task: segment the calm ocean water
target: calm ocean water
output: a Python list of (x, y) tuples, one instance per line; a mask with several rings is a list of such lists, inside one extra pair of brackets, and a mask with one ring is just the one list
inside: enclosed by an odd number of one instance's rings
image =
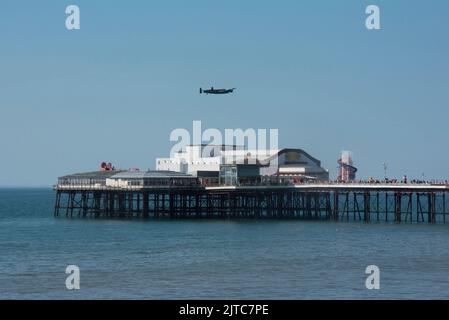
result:
[[(46, 189), (0, 189), (0, 299), (195, 299), (337, 299), (359, 298), (364, 299), (449, 298), (449, 225), (406, 225), (291, 221), (166, 221), (70, 219), (53, 217), (54, 192)], [(65, 267), (71, 264), (79, 265), (81, 272), (81, 290), (70, 291), (65, 288)], [(365, 285), (365, 267), (375, 264), (381, 271), (380, 290), (366, 290)]]

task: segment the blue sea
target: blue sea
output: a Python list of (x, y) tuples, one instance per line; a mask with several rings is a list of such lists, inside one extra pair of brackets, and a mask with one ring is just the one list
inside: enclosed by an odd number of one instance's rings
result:
[[(123, 220), (53, 217), (54, 193), (51, 189), (0, 189), (0, 299), (416, 299), (449, 299), (449, 225), (400, 225), (383, 223), (280, 221), (213, 221)], [(380, 290), (368, 290), (365, 285), (366, 277), (365, 270), (368, 265), (377, 265), (380, 271)], [(67, 265), (77, 265), (80, 269), (80, 290), (68, 290), (65, 286)]]

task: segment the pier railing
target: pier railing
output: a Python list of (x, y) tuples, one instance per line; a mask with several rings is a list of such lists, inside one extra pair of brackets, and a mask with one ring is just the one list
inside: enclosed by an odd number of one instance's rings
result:
[(216, 183), (210, 183), (202, 185), (192, 186), (160, 185), (149, 186), (135, 185), (112, 186), (95, 184), (57, 184), (52, 187), (56, 190), (112, 190), (128, 190), (126, 191), (149, 189), (155, 189), (192, 188), (243, 188), (241, 187), (250, 188), (269, 188), (273, 187), (288, 188), (307, 188), (311, 187), (330, 188), (346, 188), (351, 189), (355, 188), (366, 189), (440, 189), (449, 188), (449, 184), (445, 182), (408, 183), (402, 183), (398, 182), (394, 183), (381, 183), (365, 182), (361, 181), (357, 182), (344, 183), (331, 181), (309, 181), (311, 182), (297, 183), (286, 182), (264, 183), (238, 183), (233, 185)]

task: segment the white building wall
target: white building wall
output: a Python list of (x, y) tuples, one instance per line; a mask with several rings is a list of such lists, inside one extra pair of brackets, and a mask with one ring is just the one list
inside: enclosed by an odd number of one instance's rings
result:
[[(266, 162), (267, 159), (277, 154), (280, 150), (275, 149), (271, 150), (244, 150), (240, 148), (236, 150), (222, 150), (222, 146), (187, 146), (184, 152), (175, 154), (173, 158), (160, 158), (156, 160), (156, 170), (165, 170), (186, 173), (196, 175), (198, 171), (220, 171), (220, 164), (228, 164), (236, 161), (242, 163), (246, 158), (255, 161)], [(271, 160), (269, 166), (259, 168), (262, 176), (276, 175), (278, 171), (285, 174), (292, 173), (305, 174), (303, 175), (314, 174), (318, 176), (328, 174), (315, 160), (303, 152), (299, 152), (297, 159), (288, 159), (287, 153), (283, 153), (277, 158)]]
[(159, 158), (157, 159), (156, 160), (156, 170), (172, 171), (179, 172), (183, 172), (184, 167), (182, 159), (166, 158)]
[[(156, 170), (165, 170), (186, 173), (194, 175), (199, 171), (219, 171), (219, 167), (221, 162), (220, 151), (220, 146), (209, 146), (205, 151), (203, 146), (187, 146), (184, 152), (175, 154), (173, 158), (160, 158), (156, 159)], [(205, 157), (201, 157), (203, 152)], [(211, 157), (210, 155), (219, 155)]]
[(188, 164), (188, 173), (191, 174), (195, 175), (198, 171), (216, 171), (218, 172), (220, 167), (220, 163), (218, 162), (211, 162), (207, 163), (203, 163), (197, 164), (199, 163)]
[(264, 161), (268, 158), (278, 153), (279, 151), (277, 148), (272, 150), (229, 150), (221, 152), (223, 158), (222, 162), (229, 164), (236, 162), (241, 163), (246, 160), (250, 163), (255, 163), (258, 161)]
[(128, 179), (122, 180), (124, 179), (112, 179), (108, 178), (107, 180), (106, 178), (106, 185), (107, 187), (122, 188), (127, 188), (131, 187)]

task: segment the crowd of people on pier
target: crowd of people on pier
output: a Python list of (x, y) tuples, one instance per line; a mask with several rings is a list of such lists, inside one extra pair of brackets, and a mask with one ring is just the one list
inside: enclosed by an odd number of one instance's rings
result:
[(377, 179), (371, 177), (366, 180), (356, 180), (348, 182), (349, 181), (331, 181), (331, 183), (343, 183), (366, 184), (399, 184), (422, 185), (449, 185), (449, 181), (447, 180), (433, 180), (415, 179), (409, 180), (407, 176), (405, 174), (402, 179), (398, 179), (394, 178), (393, 179), (385, 178), (381, 180)]
[(449, 180), (423, 180), (415, 179), (408, 181), (401, 180), (395, 179), (385, 179), (387, 180), (371, 179), (373, 180), (368, 179), (368, 180), (341, 181), (336, 180), (322, 181), (312, 181), (302, 182), (305, 184), (310, 184), (310, 183), (314, 184), (318, 183), (329, 184), (381, 184), (410, 185), (445, 185), (449, 186)]
[[(298, 177), (287, 177), (277, 176), (275, 177), (261, 177), (261, 179), (252, 179), (250, 180), (240, 179), (236, 185), (241, 186), (284, 186), (288, 185), (323, 184), (329, 185), (346, 184), (372, 184), (411, 185), (428, 185), (449, 186), (449, 180), (425, 180), (415, 179), (409, 180), (406, 175), (401, 179), (391, 179), (387, 178), (383, 179), (375, 179), (371, 177), (365, 180), (362, 179), (350, 181), (332, 180), (318, 180), (306, 179)], [(211, 184), (222, 185), (222, 183), (217, 182)], [(206, 185), (210, 185), (207, 182)]]

